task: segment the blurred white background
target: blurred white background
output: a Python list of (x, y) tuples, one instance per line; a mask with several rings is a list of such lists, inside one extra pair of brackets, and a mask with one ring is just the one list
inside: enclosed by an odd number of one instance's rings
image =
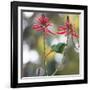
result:
[[(0, 1), (0, 41), (1, 43), (0, 43), (0, 90), (10, 90), (11, 88), (10, 88), (10, 2), (11, 0), (2, 0)], [(39, 90), (47, 90), (47, 89), (52, 89), (53, 90), (57, 89), (57, 90), (72, 90), (73, 89), (73, 90), (78, 90), (79, 89), (79, 90), (85, 90), (86, 89), (86, 90), (90, 90), (89, 88), (90, 88), (90, 78), (89, 78), (89, 83), (88, 84), (81, 84), (81, 85), (67, 85), (65, 86), (65, 85), (62, 85), (62, 86), (53, 86), (52, 88), (50, 85), (49, 87), (35, 87), (35, 88), (27, 88), (28, 90), (31, 89), (31, 90), (38, 90), (39, 89)], [(90, 3), (90, 0), (39, 0), (37, 1), (37, 0), (18, 0), (18, 1), (31, 1), (32, 2), (33, 1), (34, 2), (58, 3), (58, 4), (61, 3), (61, 4), (78, 4), (79, 5), (80, 4), (80, 5), (88, 5), (89, 6), (88, 9), (90, 9), (90, 6), (89, 3)], [(90, 34), (90, 30), (89, 29), (90, 29), (90, 24), (88, 29), (88, 35), (89, 37), (88, 38), (90, 38), (90, 35), (89, 34)], [(88, 60), (88, 65), (89, 67), (88, 68), (90, 68), (89, 62), (90, 63), (90, 60)], [(89, 72), (88, 72), (88, 76), (90, 76), (90, 70), (88, 70)], [(90, 10), (88, 10), (89, 12), (88, 16), (90, 16)], [(88, 17), (88, 20), (89, 22), (88, 23), (90, 23), (89, 19), (90, 20), (90, 17)], [(89, 45), (88, 46), (90, 46), (90, 41), (88, 42)], [(23, 88), (23, 90), (26, 90), (26, 88)], [(90, 50), (90, 47), (87, 49)], [(88, 51), (89, 54), (90, 52)], [(90, 57), (89, 57), (90, 58)]]

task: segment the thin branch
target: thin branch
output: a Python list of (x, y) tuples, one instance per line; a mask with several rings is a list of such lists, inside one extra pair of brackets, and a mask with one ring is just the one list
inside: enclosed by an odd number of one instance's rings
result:
[(46, 50), (45, 43), (45, 29), (43, 33), (44, 38), (43, 42), (44, 40), (44, 62), (45, 74), (48, 75), (48, 72), (46, 68), (46, 58), (45, 53), (46, 55), (45, 50)]
[(53, 51), (54, 50), (50, 50), (45, 57), (48, 57)]

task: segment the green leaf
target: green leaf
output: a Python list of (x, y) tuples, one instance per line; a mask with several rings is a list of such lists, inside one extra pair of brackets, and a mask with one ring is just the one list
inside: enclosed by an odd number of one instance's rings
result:
[(64, 47), (67, 45), (64, 43), (58, 43), (57, 45), (53, 45), (51, 46), (52, 50), (58, 53), (62, 53), (64, 49)]

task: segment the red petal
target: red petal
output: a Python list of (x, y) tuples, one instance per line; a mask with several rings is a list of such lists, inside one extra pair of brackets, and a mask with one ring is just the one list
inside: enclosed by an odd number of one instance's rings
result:
[(44, 23), (47, 23), (49, 20), (49, 18), (45, 17), (44, 18)]
[(37, 18), (36, 17), (36, 21), (41, 24), (42, 21), (42, 17), (41, 16)]
[(39, 22), (42, 24), (44, 20), (42, 16), (38, 18)]
[(50, 20), (48, 18), (44, 16), (41, 16), (37, 18), (37, 21), (41, 24), (45, 24)]
[(55, 33), (49, 30), (46, 32), (52, 33), (50, 34), (57, 35)]
[(37, 31), (42, 31), (43, 30), (42, 26), (38, 24), (34, 24), (32, 27), (32, 29), (36, 30)]
[(73, 34), (72, 32), (72, 36), (78, 38), (79, 38), (79, 35), (74, 32)]
[(48, 33), (55, 35), (56, 35), (53, 31), (49, 30), (46, 28), (45, 27), (45, 32)]
[(57, 34), (66, 34), (66, 31), (62, 32), (57, 32)]
[(59, 30), (66, 30), (68, 28), (65, 26), (59, 26)]
[(37, 31), (43, 31), (43, 29), (41, 28), (37, 29), (35, 30)]
[(79, 36), (72, 28), (70, 32), (71, 33), (73, 37), (79, 38)]
[(70, 26), (70, 22), (68, 20), (65, 24), (68, 29)]
[(35, 29), (41, 28), (41, 25), (37, 24), (34, 24), (32, 28)]

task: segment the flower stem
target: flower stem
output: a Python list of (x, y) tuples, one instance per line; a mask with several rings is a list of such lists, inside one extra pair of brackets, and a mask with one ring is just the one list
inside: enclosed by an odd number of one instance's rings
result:
[(46, 47), (45, 46), (45, 29), (43, 33), (44, 38), (43, 42), (44, 40), (44, 65), (45, 71), (45, 75), (48, 75), (46, 67), (46, 62), (45, 51)]
[(54, 50), (50, 50), (45, 57), (45, 58), (49, 56), (53, 51)]
[(67, 29), (67, 46), (69, 42), (69, 29)]
[(56, 69), (52, 74), (51, 76), (55, 75), (58, 70), (58, 68), (56, 68)]

